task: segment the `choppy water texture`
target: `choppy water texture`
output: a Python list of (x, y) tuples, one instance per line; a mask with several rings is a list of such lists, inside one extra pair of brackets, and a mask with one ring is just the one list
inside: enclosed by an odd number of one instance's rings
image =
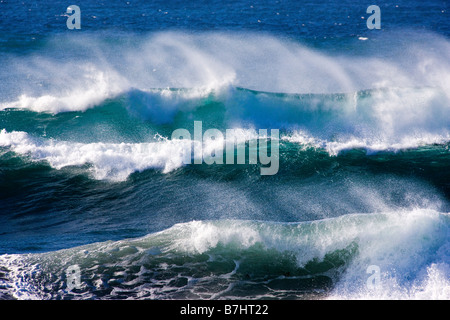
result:
[[(365, 6), (351, 2), (275, 2), (247, 3), (155, 1), (144, 3), (133, 1), (100, 3), (80, 0), (82, 30), (67, 30), (64, 4), (0, 2), (0, 41), (0, 255), (0, 299), (348, 299), (371, 298), (402, 299), (450, 299), (450, 151), (450, 54), (448, 5), (445, 1), (378, 3), (382, 13), (382, 30), (367, 30)], [(226, 129), (237, 129), (247, 155), (245, 164), (193, 164), (200, 157), (189, 151), (201, 146), (205, 157), (221, 151), (226, 158)], [(279, 144), (279, 168), (275, 175), (261, 175), (262, 163), (249, 163), (248, 152), (262, 150), (262, 142)], [(223, 139), (199, 142), (194, 139), (194, 121), (201, 121), (203, 131), (214, 128), (223, 133)], [(80, 286), (69, 291), (67, 269), (75, 265), (81, 269)], [(368, 286), (368, 266), (379, 267), (379, 286)], [(189, 131), (192, 139), (172, 140), (172, 131), (182, 128)], [(259, 129), (279, 129), (279, 136), (262, 140)]]

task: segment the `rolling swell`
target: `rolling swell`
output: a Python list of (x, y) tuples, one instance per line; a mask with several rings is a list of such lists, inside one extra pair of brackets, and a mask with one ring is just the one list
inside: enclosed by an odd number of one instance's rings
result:
[[(383, 271), (384, 288), (379, 291), (389, 298), (410, 298), (429, 295), (446, 296), (449, 282), (445, 277), (447, 259), (449, 222), (448, 215), (428, 210), (409, 211), (367, 215), (348, 215), (337, 218), (301, 223), (277, 223), (239, 220), (197, 221), (175, 225), (169, 229), (140, 238), (93, 244), (49, 253), (26, 255), (4, 255), (0, 257), (5, 268), (3, 276), (6, 280), (0, 290), (17, 298), (52, 299), (107, 299), (130, 298), (172, 299), (192, 298), (197, 299), (266, 298), (317, 298), (342, 294), (358, 296), (371, 295), (364, 282), (365, 266), (373, 264), (379, 265)], [(65, 286), (65, 270), (74, 263), (83, 270), (81, 288), (68, 292)], [(428, 281), (429, 285), (425, 285), (415, 290), (414, 285), (420, 286)]]
[[(283, 94), (228, 87), (225, 91), (211, 91), (199, 95), (195, 89), (154, 89), (150, 91), (132, 90), (84, 111), (72, 111), (53, 114), (21, 109), (5, 109), (0, 116), (4, 128), (0, 134), (2, 174), (3, 219), (17, 228), (30, 230), (32, 238), (37, 237), (32, 247), (19, 241), (4, 245), (5, 252), (64, 248), (63, 242), (56, 241), (59, 227), (68, 228), (67, 240), (70, 246), (88, 243), (93, 239), (118, 239), (122, 229), (132, 237), (163, 229), (181, 221), (230, 218), (284, 221), (306, 221), (352, 213), (367, 213), (406, 208), (429, 208), (448, 213), (449, 182), (448, 119), (445, 106), (434, 102), (445, 97), (438, 89), (367, 90), (351, 94)], [(193, 165), (183, 164), (186, 143), (193, 145), (195, 141), (184, 142), (170, 140), (171, 133), (178, 128), (186, 128), (192, 133), (194, 119), (202, 120), (204, 128), (241, 128), (244, 138), (255, 139), (258, 128), (280, 128), (280, 170), (271, 180), (260, 175), (259, 165)], [(396, 109), (380, 113), (376, 104), (383, 94), (387, 100), (393, 92), (406, 99), (408, 94), (430, 96), (409, 119)], [(136, 224), (135, 216), (153, 223)], [(15, 228), (3, 231), (6, 238), (14, 234)], [(36, 235), (40, 230), (46, 230), (44, 240)], [(101, 212), (108, 212), (106, 220)], [(115, 218), (122, 223), (113, 223)]]
[[(188, 156), (186, 147), (192, 147), (197, 141), (181, 141), (171, 140), (172, 132), (182, 127), (193, 133), (194, 120), (202, 121), (204, 130), (214, 128), (221, 129), (226, 139), (226, 129), (239, 128), (243, 141), (258, 139), (258, 128), (280, 128), (280, 174), (292, 172), (307, 176), (317, 172), (321, 175), (333, 168), (345, 167), (347, 163), (358, 166), (384, 170), (389, 173), (405, 173), (411, 167), (411, 173), (438, 176), (448, 168), (448, 151), (450, 119), (445, 94), (438, 89), (426, 88), (367, 90), (350, 94), (291, 94), (271, 93), (238, 88), (228, 88), (224, 90), (212, 91), (199, 95), (195, 89), (154, 89), (150, 91), (132, 90), (85, 111), (73, 111), (54, 114), (34, 112), (26, 109), (6, 109), (0, 115), (0, 120), (4, 128), (0, 134), (0, 145), (3, 149), (3, 159), (16, 158), (8, 152), (13, 152), (23, 160), (45, 163), (56, 169), (79, 167), (75, 173), (84, 172), (92, 178), (101, 180), (124, 181), (133, 173), (150, 169), (165, 173), (184, 168), (183, 159)], [(232, 170), (256, 173), (255, 166), (248, 165), (248, 158), (247, 165), (235, 165), (228, 168), (213, 167), (220, 173)], [(398, 97), (390, 110), (385, 108), (393, 94)], [(189, 170), (202, 171), (206, 166), (190, 166)], [(439, 185), (448, 195), (448, 185), (441, 181)], [(411, 107), (407, 102), (417, 100), (417, 95), (423, 99)], [(206, 154), (208, 150), (207, 142), (203, 142)], [(223, 143), (224, 159), (226, 154)]]
[[(448, 40), (433, 34), (419, 41), (412, 37), (398, 45), (396, 35), (386, 35), (386, 46), (395, 48), (380, 55), (371, 51), (358, 55), (321, 53), (303, 44), (267, 36), (247, 34), (162, 32), (145, 35), (103, 39), (89, 34), (78, 37), (56, 36), (43, 43), (35, 54), (9, 55), (1, 72), (0, 137), (0, 181), (1, 223), (0, 290), (5, 297), (54, 299), (115, 298), (333, 298), (386, 297), (393, 298), (448, 297), (448, 219), (450, 190)], [(183, 127), (192, 133), (194, 121), (202, 121), (204, 129), (240, 128), (244, 138), (254, 140), (259, 129), (280, 129), (280, 170), (272, 177), (261, 176), (258, 165), (184, 165), (184, 145), (197, 143), (191, 140), (182, 142), (170, 139), (173, 131)], [(66, 292), (65, 269), (74, 263), (82, 267), (84, 287), (75, 293)], [(380, 266), (385, 286), (375, 293), (365, 290), (366, 267), (371, 264)], [(77, 47), (81, 56), (73, 57), (67, 48)]]

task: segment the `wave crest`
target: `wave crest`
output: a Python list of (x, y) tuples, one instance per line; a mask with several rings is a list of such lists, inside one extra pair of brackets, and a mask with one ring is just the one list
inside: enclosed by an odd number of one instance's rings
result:
[[(322, 297), (351, 299), (388, 297), (396, 299), (427, 298), (448, 299), (448, 243), (449, 215), (431, 210), (412, 210), (385, 213), (345, 215), (337, 218), (298, 223), (279, 223), (256, 221), (222, 220), (214, 221), (195, 221), (177, 224), (170, 228), (141, 238), (90, 244), (85, 246), (40, 254), (16, 255), (1, 255), (0, 260), (5, 269), (0, 289), (3, 293), (19, 298), (34, 298), (111, 299), (123, 297), (162, 299), (187, 297), (216, 298), (242, 298), (240, 287), (251, 288), (252, 296), (247, 298), (263, 297), (280, 298), (293, 295), (318, 295)], [(84, 284), (80, 290), (68, 293), (64, 285), (65, 269), (75, 264), (81, 268)], [(381, 271), (381, 288), (374, 290), (366, 286), (367, 275), (366, 270), (369, 265), (377, 265)], [(51, 293), (40, 288), (53, 287)]]

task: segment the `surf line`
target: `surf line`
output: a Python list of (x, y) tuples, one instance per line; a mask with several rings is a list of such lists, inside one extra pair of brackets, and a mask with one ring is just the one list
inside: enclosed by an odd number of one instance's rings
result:
[[(271, 129), (270, 139), (267, 133), (268, 129), (260, 129), (256, 137), (248, 137), (244, 130), (240, 129), (226, 129), (225, 138), (221, 131), (217, 129), (208, 129), (203, 133), (202, 121), (194, 121), (194, 138), (192, 141), (190, 132), (186, 129), (181, 128), (173, 131), (171, 138), (173, 140), (186, 140), (192, 142), (185, 145), (183, 161), (184, 164), (192, 164), (192, 145), (194, 164), (202, 164), (203, 162), (207, 164), (224, 164), (224, 143), (225, 145), (225, 164), (235, 164), (235, 154), (236, 156), (236, 164), (246, 164), (246, 147), (248, 143), (248, 164), (261, 164), (260, 169), (261, 175), (275, 175), (279, 169), (279, 129)], [(237, 156), (235, 153), (235, 148), (237, 151)], [(270, 140), (270, 146), (267, 145)]]

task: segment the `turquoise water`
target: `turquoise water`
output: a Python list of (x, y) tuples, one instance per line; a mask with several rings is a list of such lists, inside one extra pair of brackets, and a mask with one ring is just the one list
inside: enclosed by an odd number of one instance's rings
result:
[[(34, 2), (21, 6), (8, 2), (0, 3), (1, 12), (8, 13), (0, 23), (0, 56), (2, 60), (0, 96), (0, 297), (22, 299), (347, 299), (359, 298), (416, 299), (449, 299), (450, 128), (449, 91), (450, 58), (448, 4), (440, 1), (379, 3), (382, 13), (382, 30), (367, 30), (365, 6), (348, 2), (266, 2), (200, 3), (119, 1), (106, 4), (87, 1), (77, 3), (82, 10), (82, 30), (66, 30), (65, 4), (56, 1), (46, 5)], [(239, 129), (245, 142), (240, 148), (246, 151), (245, 164), (227, 164), (225, 141), (201, 142), (205, 155), (223, 152), (224, 164), (193, 163), (199, 156), (184, 150), (195, 145), (193, 125), (201, 120), (203, 130), (218, 129), (226, 139), (226, 129)], [(264, 140), (271, 154), (279, 144), (278, 170), (272, 175), (261, 175), (262, 164), (249, 162), (249, 151), (261, 152)], [(75, 265), (80, 268), (80, 286), (69, 291), (67, 269)], [(374, 289), (367, 286), (368, 266), (379, 266), (380, 286)], [(179, 141), (171, 138), (176, 129), (187, 129), (193, 140)], [(260, 140), (259, 129), (279, 130), (279, 137)]]

